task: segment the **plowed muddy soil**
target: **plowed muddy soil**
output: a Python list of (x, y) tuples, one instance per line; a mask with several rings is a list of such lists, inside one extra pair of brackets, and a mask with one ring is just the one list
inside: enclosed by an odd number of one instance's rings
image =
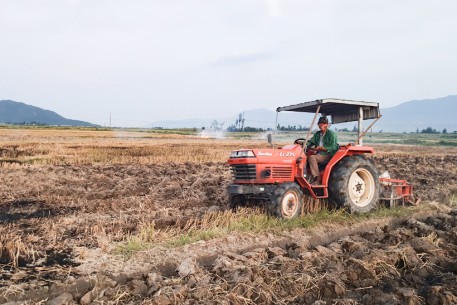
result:
[(374, 157), (380, 172), (388, 170), (392, 177), (408, 180), (413, 186), (416, 198), (421, 198), (421, 204), (435, 207), (406, 218), (370, 220), (352, 227), (336, 224), (319, 227), (313, 230), (296, 229), (278, 234), (237, 234), (172, 248), (159, 246), (142, 250), (127, 258), (112, 253), (112, 244), (126, 240), (126, 236), (138, 234), (138, 228), (145, 223), (155, 223), (155, 229), (180, 228), (190, 219), (228, 208), (225, 190), (231, 179), (229, 168), (225, 163), (199, 163), (138, 165), (74, 165), (8, 166), (1, 168), (0, 201), (0, 303), (21, 304), (169, 304), (457, 304), (457, 211), (451, 203), (457, 191), (457, 156), (453, 154), (422, 156), (415, 157), (385, 154)]

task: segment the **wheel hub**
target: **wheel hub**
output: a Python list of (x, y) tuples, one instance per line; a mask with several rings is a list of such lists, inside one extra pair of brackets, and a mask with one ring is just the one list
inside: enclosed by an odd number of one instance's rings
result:
[(371, 200), (374, 195), (374, 181), (371, 175), (366, 169), (358, 169), (350, 176), (348, 188), (349, 190), (349, 195), (352, 202), (359, 207), (363, 207), (369, 204)]
[(283, 198), (281, 206), (282, 206), (282, 210), (283, 214), (286, 218), (292, 217), (295, 213), (297, 208), (298, 208), (298, 198), (295, 193), (289, 192), (291, 193), (286, 193)]
[(357, 174), (357, 177), (353, 180), (352, 191), (353, 195), (358, 198), (359, 198), (364, 194), (365, 190), (365, 182)]

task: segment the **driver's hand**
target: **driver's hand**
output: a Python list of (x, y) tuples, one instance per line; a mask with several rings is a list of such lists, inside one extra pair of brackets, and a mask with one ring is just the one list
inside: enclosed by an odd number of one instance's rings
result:
[(318, 151), (328, 151), (324, 148), (326, 147), (321, 146), (317, 146), (316, 149)]
[(316, 150), (315, 148), (311, 147), (309, 148), (308, 148), (306, 152), (307, 156), (315, 155), (317, 151)]

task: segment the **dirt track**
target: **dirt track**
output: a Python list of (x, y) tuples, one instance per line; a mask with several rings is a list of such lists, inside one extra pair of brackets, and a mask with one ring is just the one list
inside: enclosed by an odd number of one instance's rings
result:
[[(433, 215), (422, 215), (410, 219), (363, 224), (360, 228), (347, 228), (338, 225), (322, 228), (313, 233), (298, 230), (284, 233), (280, 236), (243, 234), (193, 244), (175, 249), (157, 248), (139, 253), (125, 263), (108, 254), (112, 242), (121, 241), (127, 234), (136, 233), (141, 224), (155, 221), (157, 229), (182, 225), (188, 219), (205, 214), (209, 210), (224, 210), (226, 205), (225, 189), (230, 181), (230, 172), (224, 163), (188, 163), (153, 165), (104, 165), (13, 167), (1, 168), (2, 182), (0, 186), (0, 268), (0, 302), (59, 297), (64, 301), (55, 304), (99, 303), (190, 304), (216, 303), (229, 304), (423, 304), (457, 304), (457, 267), (456, 263), (457, 237), (457, 211), (444, 206)], [(380, 172), (387, 169), (393, 177), (407, 180), (413, 184), (416, 196), (425, 202), (449, 203), (449, 196), (457, 193), (457, 156), (451, 154), (442, 156), (399, 157), (392, 155), (376, 157)], [(322, 238), (322, 232), (329, 233)]]

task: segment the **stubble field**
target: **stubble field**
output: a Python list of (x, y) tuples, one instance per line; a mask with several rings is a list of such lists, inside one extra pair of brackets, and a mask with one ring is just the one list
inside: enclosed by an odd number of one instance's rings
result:
[(0, 303), (25, 304), (362, 304), (457, 304), (457, 152), (455, 148), (391, 145), (373, 145), (377, 152), (373, 157), (380, 171), (388, 170), (392, 177), (408, 180), (413, 185), (416, 197), (421, 199), (421, 206), (387, 211), (382, 209), (367, 216), (346, 215), (343, 211), (316, 211), (304, 214), (297, 221), (283, 222), (271, 219), (256, 209), (242, 210), (235, 214), (228, 210), (225, 190), (231, 179), (229, 169), (225, 162), (231, 150), (243, 147), (269, 147), (264, 139), (210, 139), (197, 136), (133, 131), (103, 131), (68, 129), (0, 129)]

